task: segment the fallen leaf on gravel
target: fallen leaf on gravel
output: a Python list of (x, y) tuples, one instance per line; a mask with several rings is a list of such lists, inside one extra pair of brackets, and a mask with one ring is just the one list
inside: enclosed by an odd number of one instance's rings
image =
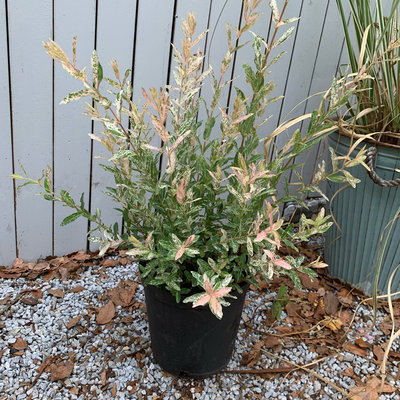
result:
[(27, 348), (28, 346), (27, 342), (23, 339), (19, 337), (20, 338), (17, 338), (15, 343), (12, 344), (12, 348), (13, 347), (17, 350), (23, 350)]
[(103, 386), (106, 384), (107, 378), (107, 373), (105, 369), (100, 373), (100, 376), (101, 382)]
[(79, 285), (77, 286), (76, 286), (70, 289), (69, 292), (74, 293), (78, 293), (83, 291), (84, 290), (86, 289), (83, 286)]
[(347, 367), (349, 368), (347, 368), (341, 373), (345, 376), (346, 376), (354, 378), (355, 376), (353, 368)]
[(117, 265), (118, 263), (119, 265), (119, 261), (118, 259), (116, 260), (109, 258), (111, 259), (106, 259), (102, 261), (101, 262), (100, 264), (105, 267), (112, 267)]
[(49, 292), (48, 293), (56, 297), (60, 298), (64, 298), (65, 294), (63, 290), (61, 289), (51, 289), (47, 291)]
[(78, 261), (85, 261), (91, 258), (92, 257), (91, 255), (84, 252), (84, 251), (81, 250), (77, 252), (70, 255), (71, 258)]
[(6, 305), (4, 304), (8, 303), (9, 300), (11, 300), (11, 296), (8, 296), (6, 297), (2, 300), (0, 300), (0, 305)]
[(381, 363), (383, 361), (384, 357), (384, 351), (380, 346), (374, 345), (373, 348), (373, 352), (375, 356), (378, 363)]
[(133, 317), (129, 315), (124, 317), (123, 317), (120, 322), (123, 323), (132, 323), (133, 321)]
[(380, 396), (378, 395), (381, 393), (394, 393), (397, 389), (391, 385), (385, 383), (381, 389), (381, 380), (374, 376), (368, 380), (364, 386), (360, 386), (351, 388), (350, 391), (351, 396), (351, 400), (379, 400)]
[(303, 288), (313, 290), (317, 290), (320, 286), (319, 280), (316, 277), (312, 282), (311, 279), (307, 274), (300, 273), (297, 275), (299, 275)]
[(281, 342), (278, 337), (274, 336), (268, 336), (264, 339), (263, 343), (264, 342), (266, 348), (272, 348), (281, 345)]
[(50, 376), (50, 380), (53, 381), (64, 379), (70, 376), (74, 368), (74, 362), (73, 362), (69, 360), (64, 365), (64, 362), (62, 361), (50, 365), (49, 368)]
[(77, 325), (78, 321), (79, 322), (81, 318), (81, 316), (76, 316), (78, 317), (75, 317), (69, 320), (69, 321), (66, 326), (67, 328), (68, 329), (69, 329)]
[(344, 350), (345, 350), (354, 354), (362, 357), (366, 357), (367, 356), (367, 352), (366, 350), (361, 348), (358, 346), (348, 343), (343, 346)]
[(4, 349), (1, 349), (0, 352), (0, 362), (1, 364), (1, 359), (3, 355), (4, 351)]
[(348, 326), (350, 325), (353, 315), (353, 313), (348, 310), (341, 310), (337, 312), (335, 316), (340, 319), (343, 324), (343, 325)]
[(336, 332), (341, 329), (341, 328), (343, 324), (341, 320), (337, 318), (331, 317), (326, 317), (326, 321), (325, 326), (334, 332)]
[(362, 348), (369, 348), (369, 344), (362, 338), (357, 338), (359, 339), (355, 340), (355, 344)]
[(43, 292), (41, 288), (33, 290), (30, 293), (32, 294), (30, 295), (37, 299), (41, 299), (43, 296)]
[(22, 303), (26, 305), (37, 305), (39, 302), (37, 298), (30, 296), (24, 296), (21, 300)]
[(301, 307), (300, 305), (293, 302), (289, 302), (286, 306), (285, 308), (288, 315), (289, 316), (296, 317), (300, 317), (301, 315)]
[(101, 308), (96, 318), (96, 322), (101, 325), (109, 323), (113, 318), (115, 315), (115, 307), (113, 302), (109, 301), (108, 303)]
[(69, 391), (70, 394), (77, 395), (79, 394), (79, 388), (75, 387), (73, 389), (72, 387)]
[(324, 299), (325, 313), (328, 315), (333, 315), (337, 312), (339, 303), (337, 296), (333, 293), (332, 292), (328, 292), (324, 294)]
[(262, 355), (260, 350), (258, 349), (254, 349), (256, 350), (251, 350), (248, 352), (242, 354), (242, 355), (241, 365), (246, 365), (247, 368), (251, 368), (253, 366), (258, 362)]
[(115, 382), (113, 386), (111, 389), (111, 396), (114, 397), (116, 396), (117, 392), (117, 386)]
[(108, 290), (108, 294), (113, 303), (117, 306), (126, 307), (130, 306), (134, 297), (138, 284), (134, 282), (128, 280), (126, 281), (120, 281), (117, 287), (112, 289)]

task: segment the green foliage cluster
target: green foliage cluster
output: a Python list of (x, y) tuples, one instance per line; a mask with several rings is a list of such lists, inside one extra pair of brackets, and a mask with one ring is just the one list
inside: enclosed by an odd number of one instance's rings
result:
[[(321, 213), (315, 220), (302, 217), (297, 227), (279, 217), (279, 205), (295, 199), (300, 202), (303, 195), (320, 190), (318, 184), (324, 180), (355, 180), (346, 170), (352, 160), (334, 157), (334, 169), (328, 173), (322, 162), (311, 183), (305, 184), (300, 177), (292, 192), (286, 183), (286, 192), (280, 196), (276, 187), (284, 182), (288, 171), (302, 167), (292, 162), (296, 157), (308, 150), (336, 128), (334, 123), (325, 121), (345, 104), (351, 93), (329, 102), (327, 93), (322, 100), (321, 107), (313, 113), (285, 122), (273, 131), (260, 137), (266, 106), (277, 99), (270, 96), (275, 84), (268, 77), (270, 65), (279, 60), (283, 53), (272, 56), (278, 46), (290, 36), (293, 26), (279, 36), (280, 29), (293, 23), (296, 19), (283, 19), (275, 0), (270, 1), (274, 26), (269, 43), (249, 31), (259, 17), (256, 10), (261, 0), (244, 1), (243, 23), (241, 29), (227, 26), (228, 48), (219, 72), (203, 68), (203, 55), (195, 49), (206, 33), (195, 36), (196, 21), (191, 13), (183, 23), (184, 40), (181, 51), (174, 47), (176, 64), (174, 75), (176, 85), (161, 89), (143, 90), (144, 105), (140, 107), (132, 101), (131, 71), (127, 70), (122, 77), (117, 63), (113, 60), (114, 79), (104, 77), (96, 52), (92, 53), (92, 77), (91, 82), (85, 70), (76, 68), (76, 43), (74, 39), (72, 62), (53, 40), (44, 44), (49, 55), (61, 64), (68, 73), (83, 83), (83, 90), (67, 95), (63, 103), (89, 96), (94, 102), (86, 105), (86, 114), (103, 125), (102, 135), (89, 134), (92, 139), (102, 144), (110, 153), (109, 163), (102, 167), (114, 176), (115, 186), (107, 188), (107, 194), (117, 202), (124, 221), (124, 235), (117, 226), (106, 226), (101, 220), (100, 210), (90, 215), (82, 199), (77, 204), (66, 191), (53, 192), (49, 169), (38, 181), (18, 175), (13, 176), (42, 187), (44, 199), (61, 202), (75, 211), (63, 221), (63, 226), (82, 216), (95, 223), (101, 234), (101, 252), (112, 246), (124, 247), (140, 260), (141, 278), (147, 284), (165, 288), (180, 300), (182, 296), (195, 293), (208, 282), (207, 297), (215, 300), (229, 281), (233, 289), (241, 290), (240, 285), (246, 281), (257, 285), (257, 275), (269, 281), (275, 273), (289, 275), (299, 287), (298, 271), (315, 276), (313, 269), (303, 263), (303, 257), (280, 257), (277, 252), (282, 243), (297, 250), (293, 242), (306, 240), (311, 235), (326, 231), (330, 227), (329, 217)], [(229, 110), (220, 104), (221, 93), (229, 88), (230, 80), (225, 78), (235, 53), (240, 50), (244, 35), (249, 35), (254, 52), (254, 63), (243, 66), (248, 88), (236, 88), (236, 96)], [(204, 82), (211, 82), (214, 96), (208, 101), (199, 94)], [(309, 123), (307, 132), (303, 136), (295, 125), (307, 119)], [(287, 139), (283, 147), (278, 149), (275, 138), (283, 134)], [(363, 161), (363, 152), (359, 152), (357, 162)], [(100, 89), (106, 84), (108, 93)], [(197, 119), (202, 112), (204, 120)]]

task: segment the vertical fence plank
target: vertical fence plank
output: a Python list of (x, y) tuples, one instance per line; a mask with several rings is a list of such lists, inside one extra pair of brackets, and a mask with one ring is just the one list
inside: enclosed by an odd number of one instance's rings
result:
[[(131, 68), (132, 64), (132, 54), (136, 39), (134, 36), (135, 30), (136, 8), (136, 2), (131, 0), (125, 0), (116, 2), (111, 0), (98, 2), (97, 39), (97, 52), (104, 71), (104, 76), (115, 79), (110, 62), (115, 59), (118, 63), (122, 76), (127, 69)], [(100, 164), (108, 165), (108, 159), (111, 155), (99, 142), (93, 142), (93, 166), (91, 188), (91, 211), (95, 212), (96, 208), (100, 208), (103, 222), (107, 225), (112, 225), (117, 221), (119, 225), (123, 218), (115, 209), (118, 205), (110, 198), (104, 194), (105, 188), (114, 185), (113, 176), (102, 168)], [(100, 123), (95, 122), (94, 127), (96, 135), (100, 136), (103, 128)], [(105, 93), (107, 82), (102, 82), (102, 91)], [(114, 100), (111, 94), (109, 99)], [(96, 246), (90, 245), (93, 250)], [(123, 121), (127, 127), (127, 121)], [(91, 229), (96, 228), (91, 225)]]
[[(82, 83), (71, 77), (57, 63), (54, 74), (54, 183), (56, 188), (68, 190), (75, 201), (79, 200), (81, 193), (85, 192), (85, 203), (87, 205), (90, 168), (90, 139), (88, 135), (91, 129), (91, 121), (89, 117), (84, 115), (82, 107), (88, 98), (61, 106), (60, 102), (68, 93), (82, 89)], [(54, 39), (72, 58), (72, 38), (77, 35), (77, 64), (79, 69), (85, 65), (90, 66), (90, 55), (94, 45), (95, 13), (95, 0), (84, 2), (77, 0), (71, 0), (67, 2), (55, 2), (54, 19)], [(59, 225), (65, 217), (75, 211), (55, 202), (54, 219), (54, 253), (60, 255), (86, 248), (87, 221), (81, 218), (69, 225), (63, 227)]]
[[(39, 177), (44, 166), (52, 164), (52, 63), (43, 50), (42, 41), (52, 36), (52, 0), (45, 0), (39, 3), (26, 0), (9, 2), (10, 61), (12, 74), (11, 75), (15, 158), (16, 162), (21, 161), (31, 177)], [(52, 253), (52, 205), (34, 194), (39, 190), (35, 187), (28, 186), (18, 194), (16, 202), (19, 256), (26, 259), (34, 259), (40, 256), (46, 256)], [(17, 168), (17, 172), (21, 172), (21, 168)]]
[[(296, 41), (293, 50), (291, 67), (287, 77), (287, 87), (280, 111), (280, 122), (282, 122), (305, 113), (304, 102), (309, 95), (309, 87), (313, 77), (315, 62), (319, 48), (321, 34), (328, 4), (327, 2), (318, 2), (314, 3), (304, 2), (296, 36)], [(282, 135), (276, 141), (277, 149), (282, 148), (286, 142), (286, 136)], [(295, 164), (305, 162), (310, 155), (307, 153), (296, 158)], [(298, 180), (295, 174), (291, 172), (287, 174), (289, 181), (296, 181)], [(301, 128), (302, 124), (299, 124), (290, 129), (289, 136), (292, 135), (295, 129)], [(310, 174), (312, 170), (312, 162), (310, 168), (307, 170)], [(308, 125), (308, 120), (303, 125), (305, 129)], [(296, 190), (297, 186), (294, 186), (291, 191)], [(277, 190), (283, 190), (282, 186)], [(304, 168), (303, 175), (306, 173)]]
[(172, 22), (174, 6), (174, 0), (164, 0), (161, 2), (157, 0), (140, 0), (138, 13), (138, 22), (136, 44), (136, 53), (134, 69), (134, 84), (133, 97), (135, 102), (142, 97), (141, 90), (153, 87), (158, 88), (162, 87), (167, 83), (170, 51)]
[(0, 111), (0, 119), (2, 122), (2, 132), (0, 135), (0, 264), (10, 264), (16, 255), (15, 236), (14, 207), (14, 200), (13, 183), (9, 176), (13, 171), (11, 119), (9, 96), (9, 88), (8, 57), (7, 43), (8, 35), (7, 36), (6, 11), (5, 2), (2, 2), (0, 9), (0, 59), (3, 60), (0, 64), (0, 100), (1, 104)]

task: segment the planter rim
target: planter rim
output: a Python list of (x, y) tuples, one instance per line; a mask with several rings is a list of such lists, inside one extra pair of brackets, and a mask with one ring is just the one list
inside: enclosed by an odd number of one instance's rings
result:
[[(351, 139), (358, 139), (363, 137), (364, 136), (356, 133), (357, 132), (351, 131), (351, 134), (347, 131), (339, 124), (338, 128), (335, 132), (341, 136), (344, 136)], [(379, 141), (371, 138), (368, 138), (363, 141), (378, 146), (400, 150), (400, 145), (397, 145), (389, 143)], [(375, 132), (378, 133), (394, 133), (389, 131), (384, 131), (386, 132)]]
[[(167, 290), (154, 285), (150, 285), (142, 283), (143, 286), (151, 288), (155, 292), (157, 293), (157, 297), (159, 301), (165, 304), (171, 304), (171, 300), (173, 300), (178, 308), (187, 309), (193, 309), (192, 304), (190, 303), (183, 303), (183, 297), (179, 303), (177, 303), (174, 296)], [(242, 284), (240, 284), (243, 292), (247, 292), (250, 286), (251, 285), (245, 282)], [(210, 307), (207, 305), (197, 307), (198, 310), (208, 309)], [(236, 289), (230, 293), (234, 296), (241, 294)], [(227, 298), (234, 301), (234, 298)]]

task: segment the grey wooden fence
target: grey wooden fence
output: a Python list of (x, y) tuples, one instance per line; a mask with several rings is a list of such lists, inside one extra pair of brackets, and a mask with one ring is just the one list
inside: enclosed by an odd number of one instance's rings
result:
[[(118, 218), (111, 201), (101, 192), (110, 180), (99, 166), (99, 160), (93, 157), (102, 151), (86, 134), (97, 129), (88, 118), (82, 115), (82, 102), (60, 107), (59, 102), (69, 91), (79, 89), (79, 84), (65, 74), (59, 65), (54, 65), (42, 47), (42, 41), (52, 38), (66, 49), (70, 48), (73, 36), (78, 35), (78, 50), (77, 57), (79, 66), (90, 64), (89, 56), (92, 49), (96, 47), (106, 75), (110, 76), (111, 68), (107, 63), (115, 58), (122, 68), (134, 68), (134, 97), (139, 98), (141, 88), (164, 86), (170, 78), (171, 41), (179, 45), (181, 38), (180, 23), (189, 11), (196, 13), (199, 32), (206, 29), (213, 30), (224, 4), (224, 0), (8, 0), (3, 0), (0, 5), (0, 170), (0, 264), (9, 265), (17, 256), (29, 261), (52, 254), (61, 255), (79, 249), (86, 249), (88, 224), (85, 220), (79, 219), (66, 227), (60, 227), (60, 221), (72, 211), (35, 196), (36, 188), (28, 186), (19, 193), (9, 175), (21, 172), (20, 161), (32, 177), (38, 177), (46, 164), (52, 167), (55, 187), (68, 189), (75, 198), (85, 191), (85, 199), (92, 209), (101, 208), (106, 222), (110, 223)], [(264, 127), (266, 133), (271, 131), (295, 105), (310, 95), (325, 89), (330, 85), (340, 60), (343, 41), (335, 0), (290, 0), (286, 16), (300, 16), (293, 37), (283, 45), (288, 54), (272, 69), (272, 75), (277, 83), (276, 94), (284, 94), (284, 99), (271, 105), (269, 109), (272, 117)], [(211, 66), (218, 66), (225, 53), (225, 22), (238, 24), (242, 10), (242, 0), (229, 0), (221, 15), (209, 52)], [(265, 0), (261, 8), (264, 14), (253, 30), (266, 37), (269, 31), (270, 19), (269, 1)], [(243, 80), (240, 66), (251, 58), (250, 49), (244, 51), (236, 58), (232, 74), (238, 81)], [(297, 109), (297, 115), (315, 107), (319, 99), (312, 98)], [(281, 8), (284, 0), (278, 0), (278, 4)]]

